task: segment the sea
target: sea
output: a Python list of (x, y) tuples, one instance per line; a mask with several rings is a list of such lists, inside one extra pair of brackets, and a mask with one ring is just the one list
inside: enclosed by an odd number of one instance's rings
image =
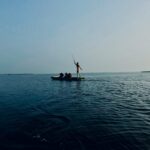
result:
[(86, 73), (81, 75), (85, 77), (85, 81), (54, 81), (50, 79), (53, 74), (1, 74), (0, 77), (0, 150), (82, 150), (150, 150), (150, 73), (136, 72), (138, 73)]

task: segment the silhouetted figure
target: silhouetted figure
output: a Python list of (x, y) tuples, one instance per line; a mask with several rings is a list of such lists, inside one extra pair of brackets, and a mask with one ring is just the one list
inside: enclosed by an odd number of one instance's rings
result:
[(68, 73), (65, 73), (65, 79), (68, 79)]
[(79, 77), (79, 71), (82, 70), (82, 69), (79, 64), (77, 61), (77, 64), (74, 60), (74, 63), (76, 66), (77, 77)]
[(68, 73), (68, 79), (71, 79), (72, 78), (72, 74), (70, 73)]
[(62, 73), (60, 73), (59, 77), (62, 79), (64, 76), (64, 74)]

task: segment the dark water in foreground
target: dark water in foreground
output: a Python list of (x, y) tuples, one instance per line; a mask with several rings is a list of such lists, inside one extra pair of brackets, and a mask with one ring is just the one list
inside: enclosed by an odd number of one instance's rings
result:
[(10, 149), (11, 150), (29, 150), (33, 149), (40, 150), (117, 150), (150, 150), (150, 73), (125, 73), (104, 74), (100, 74), (85, 74), (86, 80), (81, 82), (51, 81), (50, 75), (0, 75), (0, 150)]

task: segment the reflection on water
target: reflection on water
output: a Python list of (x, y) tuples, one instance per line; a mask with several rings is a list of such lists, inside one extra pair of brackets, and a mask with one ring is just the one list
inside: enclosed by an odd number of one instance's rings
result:
[(27, 149), (48, 150), (46, 149), (59, 150), (97, 150), (134, 150), (132, 149), (141, 150), (150, 150), (150, 144), (149, 142), (150, 136), (150, 78), (148, 74), (136, 73), (114, 73), (110, 74), (102, 73), (100, 74), (85, 74), (86, 80), (82, 82), (50, 81), (50, 75), (0, 75), (0, 134), (0, 149), (23, 150)]

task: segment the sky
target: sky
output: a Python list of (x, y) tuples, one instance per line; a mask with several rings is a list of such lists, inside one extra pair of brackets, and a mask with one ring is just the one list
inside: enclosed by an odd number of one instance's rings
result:
[(75, 67), (73, 63), (73, 57), (77, 62), (78, 60), (83, 70), (82, 72), (130, 72), (146, 70), (150, 70), (150, 0), (11, 0), (0, 0), (0, 73), (48, 73), (71, 72), (75, 72)]

